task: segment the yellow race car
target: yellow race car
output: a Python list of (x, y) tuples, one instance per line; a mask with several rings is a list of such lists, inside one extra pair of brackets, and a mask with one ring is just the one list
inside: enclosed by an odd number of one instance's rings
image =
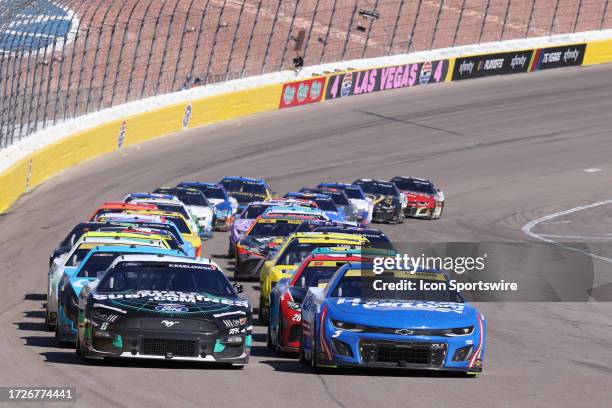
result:
[(123, 212), (127, 214), (140, 215), (156, 215), (174, 223), (178, 229), (185, 241), (191, 243), (195, 251), (196, 257), (200, 257), (202, 250), (202, 241), (198, 234), (198, 231), (194, 228), (192, 228), (192, 223), (184, 218), (182, 214), (176, 212), (156, 210), (131, 210)]
[(293, 273), (305, 258), (316, 248), (329, 247), (359, 247), (367, 245), (368, 241), (364, 236), (358, 235), (339, 233), (315, 232), (302, 232), (289, 235), (280, 247), (269, 260), (265, 261), (260, 270), (260, 289), (259, 312), (260, 319), (264, 321), (268, 315), (269, 296), (273, 288), (280, 279), (291, 277)]

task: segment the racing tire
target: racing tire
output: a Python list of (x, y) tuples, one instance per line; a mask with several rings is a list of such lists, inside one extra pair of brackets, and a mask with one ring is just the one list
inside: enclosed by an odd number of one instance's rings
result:
[(81, 343), (80, 338), (78, 331), (77, 330), (76, 344), (75, 351), (77, 355), (78, 356), (82, 359), (84, 359), (84, 355), (83, 351), (81, 347)]
[(305, 354), (303, 347), (304, 342), (304, 338), (303, 331), (300, 336), (300, 340), (299, 353), (298, 358), (300, 363), (304, 365), (309, 365), (309, 362), (306, 357)]
[(265, 311), (264, 309), (261, 295), (260, 294), (259, 303), (259, 310), (258, 312), (259, 320), (264, 323), (268, 323), (268, 320), (266, 314), (265, 316)]
[(279, 306), (279, 312), (278, 310), (279, 315), (278, 322), (278, 326), (276, 334), (276, 340), (275, 351), (280, 354), (282, 352), (281, 348), (282, 344), (282, 311), (280, 305)]
[(276, 350), (275, 346), (272, 342), (272, 336), (271, 329), (271, 325), (268, 324), (267, 329), (267, 341), (266, 346), (271, 350)]
[(55, 338), (56, 346), (60, 348), (66, 348), (71, 346), (71, 343), (66, 341), (62, 341), (60, 332), (61, 328), (61, 324), (56, 324), (55, 329)]
[(45, 323), (46, 331), (51, 332), (55, 330), (55, 325), (52, 325), (50, 321), (50, 316), (48, 311), (45, 311)]
[(232, 259), (235, 255), (235, 248), (232, 244), (231, 241), (228, 240), (228, 258)]

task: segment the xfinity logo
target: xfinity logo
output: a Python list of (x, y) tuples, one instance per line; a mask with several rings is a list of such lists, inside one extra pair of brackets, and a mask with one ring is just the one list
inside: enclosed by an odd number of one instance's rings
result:
[(397, 329), (395, 332), (396, 334), (401, 335), (410, 335), (414, 333), (414, 330), (404, 329)]
[(567, 63), (569, 59), (570, 60), (577, 61), (577, 60), (579, 56), (580, 52), (578, 49), (573, 49), (575, 50), (568, 49), (564, 54), (564, 62)]
[(460, 64), (459, 73), (462, 74), (465, 72), (470, 73), (472, 73), (474, 66), (474, 62), (470, 61), (465, 61)]
[(515, 55), (511, 61), (511, 66), (514, 70), (515, 66), (518, 66), (523, 67), (527, 61), (527, 59), (525, 55)]
[(161, 322), (162, 326), (163, 324), (166, 328), (170, 328), (177, 324), (181, 323), (177, 321), (163, 320)]

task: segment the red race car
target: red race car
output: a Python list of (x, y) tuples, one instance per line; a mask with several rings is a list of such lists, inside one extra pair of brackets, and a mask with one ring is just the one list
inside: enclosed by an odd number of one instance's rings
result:
[(404, 216), (409, 217), (432, 219), (437, 219), (441, 217), (443, 211), (445, 199), (444, 194), (441, 190), (437, 189), (435, 185), (429, 180), (411, 177), (397, 176), (391, 180), (405, 197), (407, 205), (404, 209)]
[(390, 256), (396, 252), (382, 249), (368, 248), (356, 248), (334, 247), (330, 248), (317, 248), (303, 261), (291, 278), (281, 279), (271, 292), (269, 313), (267, 345), (271, 349), (283, 352), (297, 352), (300, 346), (301, 326), (301, 303), (310, 287), (324, 286), (338, 269), (348, 262), (361, 262), (365, 257), (382, 256)]

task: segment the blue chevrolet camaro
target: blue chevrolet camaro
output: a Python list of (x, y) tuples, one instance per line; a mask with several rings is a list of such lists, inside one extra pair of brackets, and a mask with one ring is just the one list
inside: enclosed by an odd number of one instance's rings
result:
[[(302, 334), (299, 360), (314, 367), (331, 367), (346, 366), (457, 371), (473, 376), (481, 374), (485, 348), (486, 327), (484, 317), (474, 306), (464, 300), (460, 293), (453, 290), (445, 273), (438, 271), (422, 271), (386, 270), (379, 274), (374, 273), (372, 264), (349, 263), (339, 269), (324, 288), (311, 288), (302, 302)], [(426, 289), (434, 285), (437, 289)]]

